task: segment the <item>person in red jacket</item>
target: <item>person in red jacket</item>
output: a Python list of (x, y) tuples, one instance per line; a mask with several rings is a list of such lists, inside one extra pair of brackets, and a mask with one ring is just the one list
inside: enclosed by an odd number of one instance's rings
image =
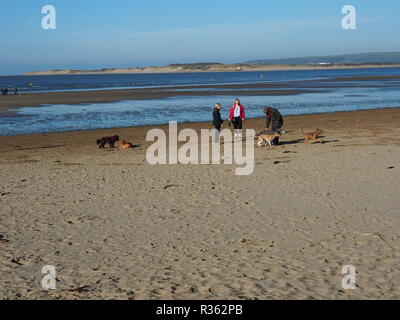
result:
[(228, 120), (232, 122), (235, 130), (234, 134), (235, 140), (241, 140), (242, 138), (242, 129), (243, 125), (245, 122), (245, 111), (243, 106), (240, 102), (240, 100), (236, 98), (232, 107), (231, 107), (229, 116)]

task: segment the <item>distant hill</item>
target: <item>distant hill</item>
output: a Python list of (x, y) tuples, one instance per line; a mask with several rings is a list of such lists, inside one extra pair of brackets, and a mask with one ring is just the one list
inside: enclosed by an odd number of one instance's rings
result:
[(315, 64), (319, 64), (323, 63), (348, 65), (353, 64), (391, 64), (400, 63), (400, 52), (385, 52), (383, 53), (370, 53), (350, 54), (327, 56), (303, 57), (292, 58), (278, 59), (272, 59), (258, 60), (248, 61), (247, 64), (266, 65), (294, 65)]

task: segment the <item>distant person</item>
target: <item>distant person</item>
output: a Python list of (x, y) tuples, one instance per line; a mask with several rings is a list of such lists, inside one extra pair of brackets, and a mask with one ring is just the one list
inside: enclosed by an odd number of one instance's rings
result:
[[(264, 107), (264, 112), (266, 115), (266, 131), (269, 131), (270, 124), (272, 133), (280, 133), (281, 129), (283, 125), (283, 118), (280, 112), (275, 108), (270, 107), (266, 107), (265, 109)], [(275, 145), (279, 145), (279, 137), (278, 137), (273, 140), (272, 144)]]
[(5, 88), (5, 95), (8, 95), (8, 88)]
[(216, 131), (215, 135), (214, 140), (215, 143), (219, 143), (221, 141), (219, 140), (221, 128), (223, 121), (221, 117), (220, 112), (221, 108), (222, 108), (220, 103), (217, 103), (214, 108), (213, 113), (213, 124)]
[(231, 108), (229, 118), (228, 118), (232, 123), (234, 127), (234, 136), (235, 140), (241, 140), (242, 138), (242, 129), (243, 125), (245, 122), (245, 111), (243, 106), (240, 102), (240, 100), (236, 98), (232, 107)]
[(17, 95), (18, 93), (18, 89), (16, 87), (14, 90), (14, 95)]
[(2, 88), (1, 94), (4, 95), (5, 95), (5, 88)]

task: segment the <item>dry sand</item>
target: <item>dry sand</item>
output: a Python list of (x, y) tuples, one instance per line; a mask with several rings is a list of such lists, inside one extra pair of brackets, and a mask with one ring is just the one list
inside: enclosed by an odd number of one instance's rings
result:
[[(255, 172), (249, 176), (235, 176), (233, 165), (178, 165), (150, 166), (144, 158), (148, 144), (143, 140), (149, 127), (8, 137), (0, 137), (0, 235), (0, 299), (221, 299), (386, 299), (400, 298), (399, 246), (400, 195), (400, 109), (379, 110), (287, 117), (285, 127), (289, 132), (282, 140), (285, 144), (272, 148), (256, 148), (255, 153)], [(133, 150), (98, 150), (95, 138), (115, 133), (141, 146)], [(299, 140), (301, 127), (308, 129), (319, 127), (325, 130), (324, 144), (306, 145)], [(57, 272), (57, 290), (44, 291), (41, 287), (43, 265), (55, 265)], [(355, 265), (357, 272), (357, 289), (346, 291), (341, 286), (343, 265)], [(262, 129), (263, 119), (247, 121), (247, 128)], [(207, 123), (181, 125), (197, 129), (209, 127)]]

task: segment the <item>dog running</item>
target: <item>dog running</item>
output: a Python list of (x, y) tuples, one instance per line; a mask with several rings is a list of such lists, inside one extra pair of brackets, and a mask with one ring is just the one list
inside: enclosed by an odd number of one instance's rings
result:
[(319, 138), (319, 137), (323, 132), (324, 131), (320, 129), (316, 129), (314, 132), (308, 133), (304, 133), (304, 131), (302, 128), (301, 130), (304, 136), (304, 140), (306, 144), (307, 143), (311, 140), (315, 142), (313, 143), (322, 143), (322, 142)]

